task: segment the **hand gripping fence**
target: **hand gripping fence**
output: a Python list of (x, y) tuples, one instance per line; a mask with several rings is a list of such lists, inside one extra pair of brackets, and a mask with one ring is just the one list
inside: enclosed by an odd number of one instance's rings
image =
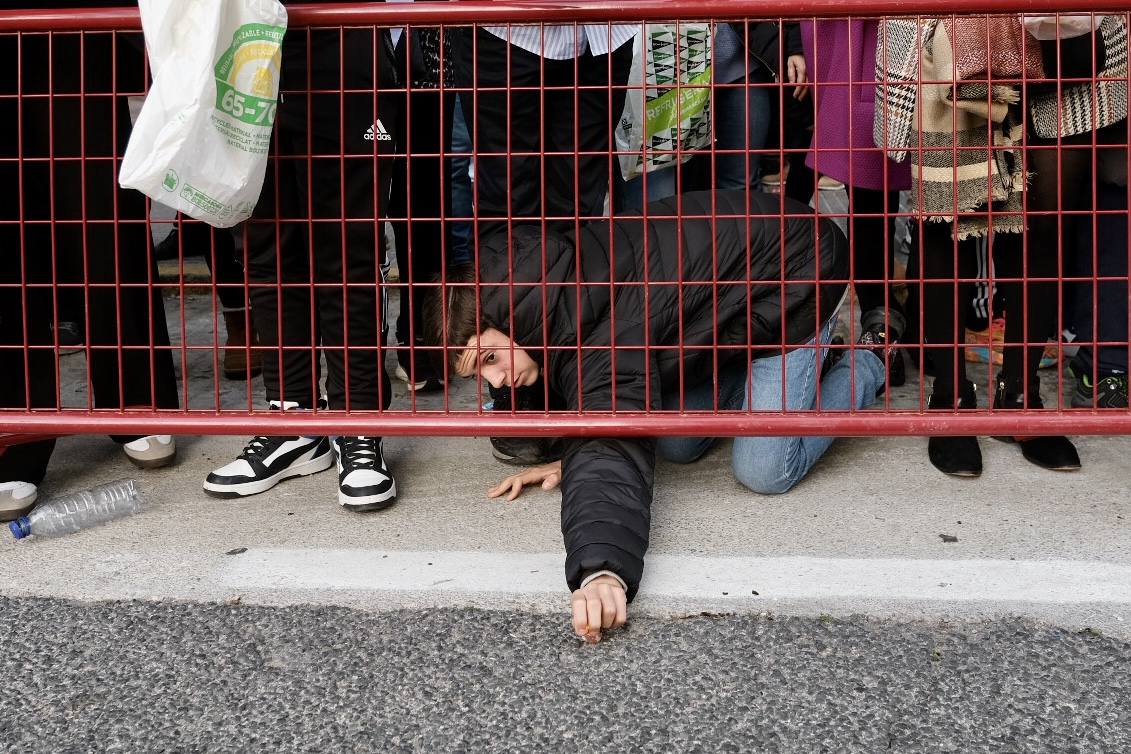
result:
[[(136, 9), (0, 10), (0, 179), (5, 187), (0, 229), (0, 445), (71, 433), (515, 435), (680, 435), (1113, 434), (1131, 432), (1131, 413), (1075, 394), (1126, 368), (1128, 354), (1127, 1), (1099, 0), (1085, 9), (1061, 2), (960, 0), (945, 7), (919, 0), (667, 2), (545, 2), (289, 5), (278, 110), (263, 194), (251, 219), (231, 231), (210, 228), (117, 185), (117, 169), (149, 80)], [(1083, 24), (1089, 32), (1057, 42), (1022, 34), (1009, 52), (1000, 31), (1021, 13), (1049, 16), (1052, 30)], [(977, 384), (978, 408), (927, 409), (933, 384), (962, 385)], [(1007, 411), (987, 401), (1004, 379), (1014, 393), (1043, 396), (1043, 405)], [(828, 398), (835, 369), (849, 394), (880, 393), (846, 407)], [(488, 325), (512, 337), (492, 347), (466, 339)], [(514, 364), (495, 390), (490, 372), (468, 364)], [(890, 141), (892, 122), (908, 129), (901, 161)], [(827, 39), (836, 39), (863, 67), (837, 59)], [(309, 412), (269, 411), (270, 399), (297, 403)], [(808, 354), (800, 378), (786, 354)], [(945, 117), (932, 119), (927, 101), (945, 103)], [(924, 67), (924, 33), (935, 57)], [(900, 76), (897, 51), (912, 52)]]

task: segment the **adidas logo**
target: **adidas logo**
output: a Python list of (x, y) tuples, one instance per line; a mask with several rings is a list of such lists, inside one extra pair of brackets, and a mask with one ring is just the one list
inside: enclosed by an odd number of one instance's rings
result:
[(392, 137), (387, 131), (379, 119), (364, 133), (364, 138), (369, 141), (391, 141)]

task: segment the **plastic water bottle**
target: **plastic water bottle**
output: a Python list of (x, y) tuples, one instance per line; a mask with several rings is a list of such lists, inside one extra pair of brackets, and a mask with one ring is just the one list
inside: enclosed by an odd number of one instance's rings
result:
[(134, 480), (119, 480), (84, 490), (52, 498), (36, 506), (31, 513), (9, 524), (10, 531), (17, 540), (32, 535), (44, 538), (63, 536), (138, 512), (141, 508), (142, 502)]

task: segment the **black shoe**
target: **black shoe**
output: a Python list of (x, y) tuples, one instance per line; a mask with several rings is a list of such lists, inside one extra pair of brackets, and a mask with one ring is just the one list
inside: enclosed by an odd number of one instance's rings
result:
[(879, 386), (876, 392), (877, 397), (883, 395), (889, 385), (894, 388), (903, 385), (906, 380), (905, 367), (900, 349), (889, 346), (886, 335), (882, 330), (867, 330), (862, 334), (857, 342), (858, 347), (874, 349), (885, 365), (885, 382)]
[(374, 437), (337, 437), (333, 443), (337, 464), (339, 483), (339, 503), (346, 509), (357, 512), (375, 511), (390, 507), (396, 500), (396, 485), (383, 457), (381, 439)]
[(236, 460), (209, 473), (203, 485), (204, 492), (214, 497), (231, 498), (257, 494), (268, 490), (285, 479), (317, 473), (329, 468), (334, 462), (329, 440), (325, 437), (308, 437), (288, 436), (280, 437), (256, 436), (247, 444)]
[(1093, 386), (1090, 375), (1085, 373), (1078, 373), (1073, 369), (1076, 381), (1076, 385), (1071, 399), (1072, 408), (1128, 409), (1128, 375), (1123, 373), (1113, 373), (1100, 377)]
[[(564, 440), (556, 437), (490, 437), (494, 457), (502, 463), (518, 466), (530, 466), (546, 464), (560, 459), (564, 453)], [(493, 404), (492, 410), (498, 412), (510, 412), (513, 401), (516, 411), (542, 411), (544, 397), (540, 385), (517, 388), (513, 392), (509, 387), (489, 389)]]
[(81, 347), (85, 344), (85, 340), (82, 328), (78, 322), (72, 321), (61, 321), (56, 328), (60, 346), (71, 348)]
[(517, 466), (536, 466), (559, 460), (563, 457), (565, 448), (564, 438), (554, 437), (490, 437), (493, 456), (502, 463)]
[(85, 344), (85, 339), (83, 329), (79, 323), (74, 321), (60, 321), (55, 328), (55, 333), (58, 338), (59, 350), (59, 355), (67, 355), (80, 352)]
[[(977, 437), (971, 436), (933, 436), (928, 439), (928, 455), (932, 465), (944, 473), (954, 476), (971, 478), (980, 476), (983, 469), (982, 458)], [(977, 405), (974, 383), (967, 383), (963, 397), (959, 400), (957, 409), (974, 409)], [(945, 410), (954, 407), (953, 399), (933, 392), (928, 402), (928, 409)]]
[(831, 347), (826, 350), (826, 354), (821, 366), (820, 376), (822, 379), (843, 357), (845, 352), (843, 348), (844, 340), (840, 335), (834, 335), (827, 344)]
[[(897, 310), (878, 307), (861, 314), (861, 327), (863, 332), (858, 342), (861, 346), (884, 349), (882, 359), (885, 364), (887, 377), (885, 386), (896, 387), (904, 385), (906, 381), (906, 373), (901, 350), (894, 347), (899, 341), (906, 327), (905, 317)], [(876, 394), (882, 394), (883, 389)]]
[[(1018, 444), (1025, 459), (1043, 468), (1056, 471), (1075, 471), (1081, 469), (1081, 462), (1076, 448), (1068, 438), (1063, 436), (994, 436), (1000, 441)], [(1026, 408), (1032, 409), (1043, 409), (1043, 402), (1039, 394), (1039, 382), (1036, 378), (1032, 379), (1030, 394), (1027, 400), (1023, 400), (1023, 396), (1016, 385), (1012, 386), (999, 378), (993, 408), (1012, 410)]]

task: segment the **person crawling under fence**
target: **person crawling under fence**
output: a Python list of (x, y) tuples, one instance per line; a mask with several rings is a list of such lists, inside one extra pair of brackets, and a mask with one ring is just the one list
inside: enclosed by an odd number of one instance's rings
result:
[[(502, 230), (481, 242), (478, 274), (470, 264), (451, 271), (427, 302), (426, 320), (433, 344), (445, 344), (452, 372), (509, 391), (533, 389), (559, 398), (563, 409), (588, 412), (845, 410), (869, 407), (885, 389), (885, 351), (900, 334), (867, 327), (856, 348), (828, 349), (849, 274), (849, 243), (834, 222), (793, 201), (778, 196), (724, 191), (691, 193), (649, 204), (646, 219), (621, 217), (584, 224), (576, 234), (544, 234), (537, 225)], [(511, 475), (488, 494), (514, 499), (526, 485), (561, 486), (561, 519), (575, 633), (596, 643), (604, 631), (623, 625), (640, 583), (648, 541), (656, 455), (679, 464), (695, 462), (718, 442), (717, 438), (579, 437), (560, 441), (560, 459)], [(733, 444), (732, 467), (737, 480), (756, 493), (784, 493), (801, 481), (834, 441), (832, 437), (738, 437)]]

